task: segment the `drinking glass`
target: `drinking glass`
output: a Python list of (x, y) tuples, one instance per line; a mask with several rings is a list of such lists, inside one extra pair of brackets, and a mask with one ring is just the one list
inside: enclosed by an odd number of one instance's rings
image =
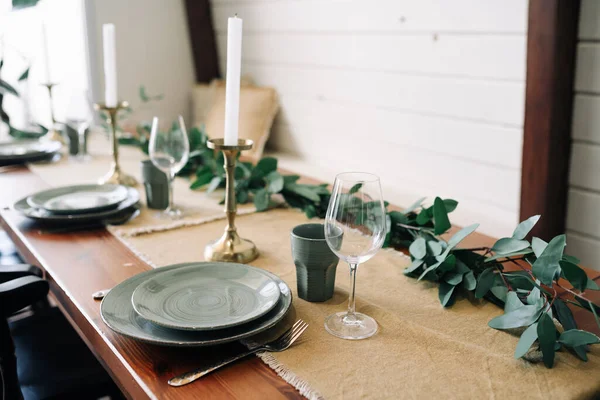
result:
[(94, 112), (91, 99), (87, 90), (83, 89), (74, 89), (71, 92), (66, 113), (67, 124), (78, 131), (78, 149), (76, 159), (83, 161), (87, 161), (91, 158), (86, 152), (86, 131), (92, 122), (94, 117)]
[(182, 213), (181, 209), (175, 207), (173, 201), (173, 182), (176, 174), (184, 167), (188, 160), (189, 156), (189, 142), (184, 121), (182, 116), (178, 116), (176, 121), (166, 118), (153, 117), (149, 147), (149, 152), (150, 158), (153, 164), (167, 175), (169, 179), (169, 206), (161, 213), (168, 218), (175, 219), (181, 217)]
[(348, 311), (336, 313), (327, 317), (325, 321), (325, 327), (328, 332), (340, 338), (357, 340), (367, 338), (375, 334), (378, 328), (377, 322), (372, 318), (366, 315), (355, 311), (355, 290), (356, 276), (358, 265), (372, 258), (382, 246), (386, 235), (385, 208), (379, 178), (373, 174), (358, 172), (337, 174), (334, 184), (326, 215), (325, 228), (326, 241), (333, 252), (341, 259), (349, 263), (350, 271), (351, 289), (350, 293)]

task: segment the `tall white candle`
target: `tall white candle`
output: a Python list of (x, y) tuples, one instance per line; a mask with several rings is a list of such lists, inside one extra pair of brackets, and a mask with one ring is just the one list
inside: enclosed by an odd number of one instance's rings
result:
[(103, 48), (104, 64), (105, 86), (105, 103), (107, 107), (117, 107), (117, 83), (116, 60), (115, 35), (115, 28), (114, 24), (103, 24)]
[(51, 83), (50, 63), (48, 47), (47, 31), (45, 23), (42, 23), (42, 49), (44, 62), (45, 74), (45, 79), (44, 83)]
[(240, 96), (241, 55), (242, 43), (242, 20), (236, 16), (228, 19), (227, 61), (226, 90), (225, 116), (224, 127), (224, 141), (225, 145), (237, 145), (238, 139), (239, 106)]

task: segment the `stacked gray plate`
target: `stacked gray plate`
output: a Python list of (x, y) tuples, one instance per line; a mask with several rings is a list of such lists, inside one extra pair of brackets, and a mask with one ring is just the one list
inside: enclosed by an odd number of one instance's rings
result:
[(173, 265), (156, 269), (135, 276), (119, 284), (106, 295), (101, 306), (101, 317), (111, 329), (126, 336), (149, 343), (172, 346), (207, 346), (235, 341), (255, 335), (276, 325), (286, 314), (291, 306), (292, 298), (290, 288), (278, 277), (264, 270), (243, 264), (208, 262)]
[(55, 188), (39, 192), (20, 200), (14, 205), (14, 209), (26, 216), (33, 219), (48, 222), (82, 222), (118, 220), (122, 216), (127, 216), (135, 211), (140, 198), (137, 190), (120, 185), (106, 184), (102, 185), (78, 185)]
[(29, 162), (44, 161), (50, 160), (58, 154), (61, 148), (61, 143), (57, 141), (27, 140), (16, 140), (18, 141), (0, 142), (0, 165), (2, 166), (6, 165), (21, 164)]

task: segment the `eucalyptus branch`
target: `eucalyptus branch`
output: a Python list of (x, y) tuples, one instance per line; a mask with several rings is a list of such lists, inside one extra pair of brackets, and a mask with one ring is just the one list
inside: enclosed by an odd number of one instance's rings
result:
[(396, 225), (408, 230), (413, 230), (427, 232), (435, 235), (434, 230), (433, 230), (429, 228), (412, 226), (410, 225), (400, 223), (396, 223)]
[(561, 285), (557, 282), (555, 282), (556, 285), (567, 292), (589, 303), (593, 313), (595, 314), (594, 307), (600, 307), (599, 305), (597, 305), (590, 300), (585, 297), (581, 294), (573, 291)]

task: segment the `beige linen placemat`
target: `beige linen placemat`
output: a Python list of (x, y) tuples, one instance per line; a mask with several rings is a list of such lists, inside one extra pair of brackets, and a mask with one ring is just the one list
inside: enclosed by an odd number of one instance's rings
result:
[[(279, 209), (239, 217), (236, 222), (241, 235), (255, 242), (262, 255), (251, 264), (277, 274), (292, 288), (297, 316), (311, 323), (301, 342), (285, 352), (260, 355), (263, 360), (308, 398), (344, 399), (349, 398), (455, 398), (459, 399), (510, 398), (543, 399), (589, 398), (600, 395), (600, 350), (594, 346), (586, 364), (565, 351), (558, 352), (554, 369), (512, 358), (519, 337), (487, 327), (487, 321), (503, 312), (488, 302), (459, 299), (453, 307), (445, 310), (439, 303), (436, 285), (405, 277), (402, 272), (409, 262), (402, 254), (391, 250), (381, 251), (371, 260), (359, 267), (357, 282), (357, 309), (375, 318), (381, 328), (373, 338), (360, 341), (347, 341), (330, 336), (323, 327), (324, 318), (332, 313), (345, 310), (347, 306), (349, 280), (347, 266), (342, 263), (338, 266), (335, 296), (325, 303), (310, 303), (297, 298), (295, 270), (291, 256), (289, 233), (294, 226), (306, 222), (306, 216), (294, 210)], [(158, 265), (202, 260), (204, 244), (221, 236), (224, 226), (223, 220), (196, 226), (121, 239), (135, 251)]]
[[(185, 210), (185, 217), (174, 221), (159, 217), (159, 211), (143, 207), (139, 216), (124, 225), (108, 227), (110, 231), (122, 237), (142, 234), (200, 224), (218, 219), (224, 219), (223, 205), (218, 205), (224, 194), (222, 190), (209, 194), (202, 191), (189, 190), (190, 180), (182, 178), (176, 178), (174, 182), (174, 202)], [(29, 168), (51, 186), (56, 187), (69, 185), (97, 183), (100, 178), (106, 174), (110, 167), (112, 158), (109, 151), (109, 140), (100, 132), (94, 132), (90, 137), (90, 143), (88, 147), (92, 156), (91, 160), (84, 162), (77, 161), (64, 155), (60, 161), (48, 164), (31, 164)], [(141, 161), (148, 158), (139, 148), (122, 145), (119, 148), (120, 155), (119, 159), (122, 170), (136, 178), (139, 183), (137, 187), (142, 203), (145, 204), (145, 192), (142, 184), (141, 169)], [(238, 213), (242, 215), (256, 210), (252, 204), (238, 205)]]

